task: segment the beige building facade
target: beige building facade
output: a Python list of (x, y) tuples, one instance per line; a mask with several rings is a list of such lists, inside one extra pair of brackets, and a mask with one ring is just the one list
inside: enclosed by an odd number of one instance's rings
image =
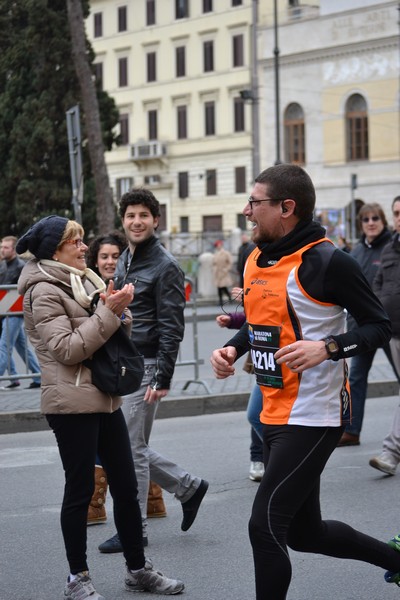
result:
[[(332, 232), (339, 224), (348, 237), (352, 237), (351, 201), (380, 202), (390, 220), (392, 198), (400, 194), (399, 47), (399, 3), (394, 1), (344, 0), (321, 0), (318, 7), (300, 4), (290, 13), (281, 1), (278, 18), (280, 133), (280, 159), (284, 162), (297, 162), (303, 165), (310, 174), (316, 186), (318, 213)], [(272, 13), (265, 12), (259, 36), (260, 78), (260, 93), (263, 103), (262, 140), (261, 155), (263, 165), (272, 164), (277, 158), (276, 123), (275, 62), (272, 53), (274, 45), (274, 22)]]
[(241, 98), (240, 91), (250, 86), (252, 0), (91, 0), (91, 13), (87, 21), (87, 33), (96, 53), (96, 74), (102, 81), (103, 89), (113, 96), (119, 109), (122, 144), (105, 155), (116, 200), (131, 186), (150, 186), (163, 207), (163, 228), (173, 232), (229, 231), (244, 223), (241, 213), (252, 177), (251, 106)]
[[(388, 215), (392, 199), (400, 193), (399, 48), (398, 2), (373, 0), (322, 0), (305, 4), (298, 0), (276, 0), (276, 13), (274, 0), (97, 0), (91, 0), (91, 13), (87, 21), (87, 32), (96, 54), (96, 75), (115, 100), (120, 113), (121, 145), (106, 154), (106, 158), (115, 199), (132, 186), (150, 186), (162, 205), (164, 229), (172, 233), (229, 235), (236, 227), (247, 228), (241, 212), (252, 184), (256, 142), (261, 170), (280, 161), (301, 164), (311, 174), (317, 190), (317, 213), (324, 223), (352, 236), (351, 199), (382, 203)], [(258, 9), (257, 53), (253, 51), (255, 3)], [(252, 66), (254, 56), (258, 57), (255, 80)], [(258, 140), (254, 139), (253, 123), (257, 125)], [(279, 87), (274, 77), (277, 70), (279, 75)], [(254, 112), (254, 97), (259, 111)]]

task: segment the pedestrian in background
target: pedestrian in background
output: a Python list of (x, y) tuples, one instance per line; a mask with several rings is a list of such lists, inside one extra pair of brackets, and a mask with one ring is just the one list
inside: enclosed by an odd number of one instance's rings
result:
[[(392, 337), (389, 343), (394, 364), (398, 373), (400, 373), (400, 195), (393, 199), (392, 209), (395, 232), (390, 243), (383, 248), (381, 256), (381, 265), (373, 283), (373, 290), (381, 301), (391, 321), (392, 327)], [(400, 405), (395, 412), (391, 429), (384, 440), (381, 454), (370, 459), (369, 465), (389, 475), (394, 475), (400, 460)]]
[[(264, 474), (263, 445), (263, 425), (260, 421), (260, 414), (262, 410), (262, 395), (259, 386), (255, 383), (250, 394), (247, 406), (247, 418), (251, 426), (250, 462), (249, 479), (256, 482), (260, 482)], [(240, 329), (246, 319), (245, 318), (244, 312), (217, 315), (216, 319), (218, 326), (230, 329)], [(249, 352), (249, 356), (242, 368), (248, 373), (254, 374), (254, 368)], [(232, 295), (235, 296), (237, 288), (232, 288)]]
[[(390, 240), (391, 236), (383, 209), (378, 203), (363, 204), (358, 214), (358, 218), (362, 232), (361, 238), (351, 252), (351, 256), (358, 262), (364, 275), (371, 286), (381, 264), (381, 254), (383, 249)], [(352, 421), (346, 425), (345, 430), (338, 444), (339, 447), (346, 446), (358, 446), (360, 442), (360, 437), (364, 415), (368, 384), (368, 377), (376, 352), (375, 348), (353, 357), (351, 361), (349, 378), (352, 397)], [(396, 378), (400, 382), (399, 376), (394, 365), (389, 344), (389, 341), (383, 345), (383, 349), (394, 371)], [(350, 313), (347, 324), (349, 330), (357, 326), (354, 317)]]
[(255, 248), (255, 244), (251, 241), (248, 233), (244, 232), (241, 236), (241, 245), (238, 250), (238, 257), (236, 265), (239, 279), (238, 287), (243, 289), (243, 274), (246, 261), (251, 252)]
[[(145, 591), (163, 594), (179, 593), (185, 587), (180, 580), (170, 579), (153, 569), (151, 561), (145, 559), (143, 545), (140, 510), (137, 498), (137, 484), (126, 425), (121, 409), (122, 399), (103, 392), (93, 385), (91, 370), (83, 364), (121, 327), (130, 329), (132, 321), (128, 306), (132, 301), (134, 289), (130, 282), (116, 292), (112, 280), (106, 288), (102, 279), (86, 267), (84, 233), (80, 223), (53, 215), (37, 221), (19, 241), (17, 247), (18, 252), (30, 251), (36, 258), (28, 262), (21, 274), (18, 284), (19, 293), (24, 294), (23, 306), (26, 329), (42, 366), (43, 380), (41, 399), (41, 409), (55, 435), (65, 473), (65, 486), (61, 514), (61, 525), (70, 572), (64, 591), (65, 600), (105, 600), (96, 591), (92, 583), (87, 564), (87, 513), (94, 486), (94, 467), (97, 452), (109, 478), (110, 491), (114, 501), (114, 517), (123, 548), (126, 564), (125, 589), (134, 592)], [(41, 585), (45, 585), (42, 574)]]
[(219, 305), (223, 305), (223, 300), (224, 294), (227, 298), (227, 301), (231, 302), (232, 298), (229, 289), (233, 283), (231, 271), (233, 263), (233, 258), (230, 252), (224, 248), (222, 240), (217, 240), (214, 244), (215, 250), (212, 261), (213, 276), (214, 282), (217, 288), (219, 301)]
[[(24, 328), (23, 317), (19, 315), (17, 316), (7, 316), (2, 319), (2, 326), (0, 340), (0, 376), (2, 376), (8, 368), (10, 375), (17, 376), (17, 371), (13, 355), (14, 347), (22, 360), (27, 363), (28, 370), (37, 375), (32, 376), (32, 381), (27, 389), (33, 389), (40, 388), (41, 381), (40, 372), (40, 367), (34, 351), (28, 345)], [(7, 236), (1, 239), (0, 253), (6, 267), (2, 269), (2, 274), (1, 285), (16, 285), (21, 272), (26, 263), (17, 255), (16, 248), (17, 238), (14, 236)], [(20, 381), (14, 376), (11, 383), (1, 389), (8, 391), (20, 388)]]
[[(243, 213), (253, 225), (253, 239), (258, 245), (247, 261), (244, 279), (244, 309), (247, 321), (240, 331), (221, 348), (213, 352), (211, 361), (216, 377), (222, 379), (234, 374), (234, 361), (251, 348), (257, 382), (263, 393), (264, 453), (265, 473), (256, 493), (249, 525), (249, 533), (254, 556), (257, 600), (286, 600), (292, 574), (289, 549), (368, 562), (388, 570), (385, 576), (387, 582), (400, 583), (400, 535), (386, 544), (355, 530), (343, 522), (322, 519), (320, 504), (320, 477), (343, 432), (343, 426), (351, 417), (351, 404), (345, 359), (358, 353), (374, 349), (389, 340), (391, 331), (389, 319), (364, 277), (356, 261), (337, 248), (325, 236), (325, 230), (313, 220), (315, 205), (315, 189), (307, 173), (297, 165), (281, 164), (265, 170), (256, 179), (251, 195)], [(346, 331), (346, 309), (355, 316), (357, 326), (351, 331)], [(309, 598), (317, 595), (310, 590)]]

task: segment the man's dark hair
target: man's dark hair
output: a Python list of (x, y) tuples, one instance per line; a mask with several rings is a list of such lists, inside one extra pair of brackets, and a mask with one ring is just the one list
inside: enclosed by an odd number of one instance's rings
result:
[(133, 205), (141, 204), (147, 207), (150, 211), (153, 217), (156, 218), (160, 216), (160, 206), (158, 201), (155, 197), (151, 191), (145, 188), (132, 188), (130, 191), (122, 195), (119, 204), (119, 214), (122, 220), (123, 219), (128, 206)]
[(314, 209), (316, 200), (315, 189), (310, 177), (300, 166), (289, 164), (276, 165), (264, 170), (256, 177), (255, 182), (267, 185), (268, 192), (268, 196), (272, 198), (287, 199), (293, 199), (296, 203), (294, 214), (298, 217), (300, 221), (304, 221), (312, 219)]

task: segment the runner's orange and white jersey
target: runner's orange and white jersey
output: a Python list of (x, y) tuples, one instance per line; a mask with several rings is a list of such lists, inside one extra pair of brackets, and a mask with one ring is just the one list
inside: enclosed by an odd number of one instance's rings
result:
[(248, 327), (249, 338), (257, 382), (260, 386), (263, 396), (263, 409), (259, 419), (265, 424), (292, 424), (308, 426), (339, 426), (350, 420), (351, 409), (346, 360), (325, 360), (319, 365), (300, 374), (294, 373), (284, 364), (278, 366), (273, 356), (278, 349), (300, 340), (320, 340), (331, 335), (339, 335), (345, 331), (346, 316), (343, 308), (334, 304), (321, 302), (309, 296), (302, 286), (298, 274), (305, 252), (320, 243), (329, 241), (327, 237), (307, 245), (296, 252), (281, 258), (277, 263), (266, 268), (257, 267), (257, 258), (261, 251), (257, 247), (248, 258), (244, 275), (244, 306)]

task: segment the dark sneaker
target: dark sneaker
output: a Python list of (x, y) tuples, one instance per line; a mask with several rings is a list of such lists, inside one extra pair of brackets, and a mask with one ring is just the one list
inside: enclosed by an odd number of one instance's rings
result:
[(41, 384), (38, 382), (31, 382), (31, 384), (25, 389), (37, 389), (41, 387)]
[[(387, 571), (384, 576), (386, 582), (390, 583), (394, 583), (398, 586), (400, 587), (400, 572), (395, 572)], [(389, 540), (388, 545), (395, 550), (400, 552), (400, 534)]]
[(16, 381), (13, 381), (8, 385), (0, 388), (1, 390), (6, 391), (18, 389), (20, 386), (20, 382)]
[(125, 578), (125, 589), (132, 592), (147, 592), (165, 595), (173, 595), (181, 593), (184, 589), (184, 585), (181, 580), (168, 578), (161, 573), (153, 569), (152, 562), (148, 559), (146, 559), (145, 565), (142, 569), (132, 572), (127, 567), (127, 574)]
[(208, 490), (209, 484), (206, 480), (201, 480), (200, 484), (193, 496), (187, 501), (182, 504), (183, 515), (183, 519), (181, 525), (182, 531), (186, 531), (190, 528), (194, 521), (196, 517), (202, 501), (204, 496)]
[[(107, 540), (98, 546), (99, 551), (102, 553), (122, 553), (123, 550), (118, 533), (111, 538)], [(144, 547), (148, 546), (148, 538), (143, 536), (143, 545)]]
[(64, 600), (105, 600), (105, 598), (97, 593), (91, 581), (88, 571), (84, 571), (77, 574), (75, 579), (71, 582), (69, 576), (68, 578), (64, 592)]

